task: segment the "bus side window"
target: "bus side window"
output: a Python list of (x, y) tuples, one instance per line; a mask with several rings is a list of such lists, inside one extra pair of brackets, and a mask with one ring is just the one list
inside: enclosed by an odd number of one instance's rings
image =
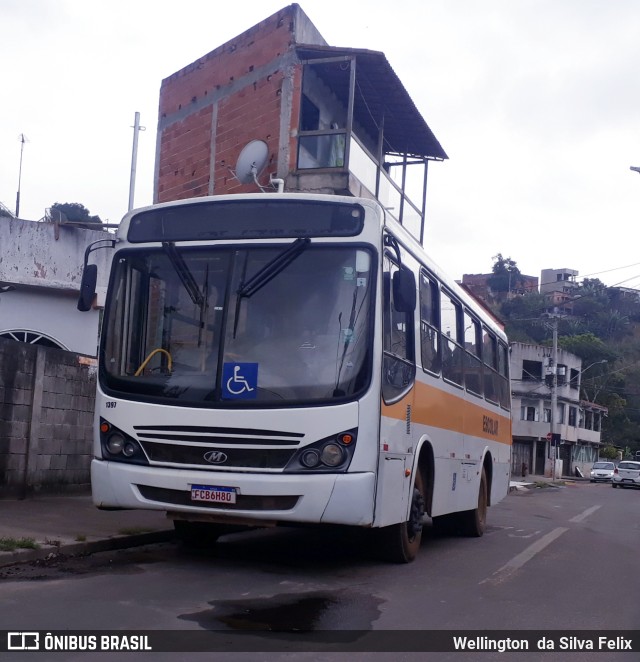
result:
[(481, 359), (480, 328), (479, 322), (475, 319), (466, 311), (463, 313), (464, 325), (464, 342), (465, 346), (464, 375), (465, 384), (467, 391), (477, 395), (482, 395), (483, 391), (483, 372)]
[(482, 344), (482, 354), (484, 365), (484, 387), (485, 399), (494, 403), (499, 403), (500, 383), (500, 378), (497, 371), (497, 341), (494, 335), (484, 326), (482, 332), (483, 343)]
[(460, 305), (449, 296), (446, 292), (442, 291), (440, 299), (440, 314), (442, 345), (442, 374), (444, 378), (462, 387), (463, 382), (462, 361), (463, 350), (460, 346), (460, 333), (462, 318), (462, 311)]
[(413, 326), (414, 312), (397, 312), (394, 302), (392, 282), (394, 273), (400, 268), (386, 256), (383, 277), (383, 369), (382, 394), (385, 402), (390, 403), (399, 399), (412, 387), (415, 376), (414, 335)]
[(439, 339), (439, 316), (440, 310), (439, 291), (437, 282), (424, 272), (421, 272), (420, 289), (420, 320), (421, 342), (421, 358), (423, 370), (439, 375), (441, 368), (440, 346)]
[(501, 343), (498, 344), (498, 368), (500, 383), (500, 405), (505, 409), (509, 409), (511, 401), (509, 374), (509, 351), (507, 347)]

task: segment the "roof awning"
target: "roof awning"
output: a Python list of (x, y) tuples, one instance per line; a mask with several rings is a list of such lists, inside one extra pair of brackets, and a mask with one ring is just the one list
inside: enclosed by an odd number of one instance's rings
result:
[(382, 52), (357, 49), (301, 45), (297, 45), (296, 51), (301, 60), (314, 65), (314, 69), (347, 108), (349, 97), (348, 77), (332, 63), (322, 61), (331, 58), (356, 59), (356, 82), (354, 106), (354, 119), (372, 138), (377, 139), (380, 126), (384, 127), (384, 153), (409, 155), (416, 157), (442, 160), (448, 157)]

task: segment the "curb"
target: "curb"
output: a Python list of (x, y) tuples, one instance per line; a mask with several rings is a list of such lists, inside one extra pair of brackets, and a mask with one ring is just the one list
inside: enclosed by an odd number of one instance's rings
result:
[(106, 551), (122, 549), (156, 543), (167, 542), (175, 539), (175, 530), (162, 530), (125, 536), (120, 536), (92, 541), (87, 541), (42, 547), (38, 549), (26, 549), (9, 552), (0, 552), (0, 568), (12, 565), (61, 556), (76, 556)]

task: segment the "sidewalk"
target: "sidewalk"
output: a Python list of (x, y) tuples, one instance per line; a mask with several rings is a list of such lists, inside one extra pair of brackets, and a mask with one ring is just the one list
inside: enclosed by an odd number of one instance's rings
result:
[[(90, 495), (75, 495), (39, 495), (21, 500), (11, 499), (0, 499), (0, 544), (31, 544), (37, 548), (17, 547), (9, 551), (0, 551), (0, 567), (18, 562), (27, 562), (59, 554), (72, 555), (117, 549), (170, 540), (174, 537), (172, 522), (167, 519), (164, 511), (137, 510), (101, 511), (93, 505)], [(540, 476), (529, 476), (523, 480), (510, 481), (510, 493), (531, 490), (546, 484), (552, 487), (560, 487), (589, 479), (565, 478), (554, 480)]]
[(511, 480), (510, 485), (509, 492), (520, 491), (547, 487), (554, 488), (558, 488), (582, 482), (589, 482), (589, 478), (579, 477), (572, 477), (564, 476), (553, 479), (547, 476), (529, 475), (527, 477), (519, 480)]
[(33, 543), (37, 549), (21, 547), (8, 551), (0, 551), (0, 566), (39, 559), (58, 554), (73, 555), (136, 546), (142, 544), (165, 541), (173, 538), (173, 524), (167, 519), (164, 511), (125, 510), (121, 511), (100, 511), (93, 505), (90, 495), (69, 495), (39, 495), (21, 500), (9, 499), (0, 499), (0, 544)]

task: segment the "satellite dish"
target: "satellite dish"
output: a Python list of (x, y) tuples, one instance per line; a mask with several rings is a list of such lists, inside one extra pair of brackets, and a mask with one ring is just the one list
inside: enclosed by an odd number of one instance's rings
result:
[(237, 178), (240, 182), (245, 184), (253, 182), (256, 182), (258, 176), (267, 164), (268, 156), (268, 146), (263, 140), (254, 140), (245, 145), (237, 159), (235, 173)]

